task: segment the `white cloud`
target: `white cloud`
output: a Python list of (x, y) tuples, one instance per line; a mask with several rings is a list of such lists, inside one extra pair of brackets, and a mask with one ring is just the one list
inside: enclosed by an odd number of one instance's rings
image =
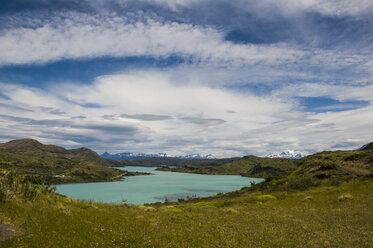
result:
[[(151, 152), (166, 152), (172, 154), (197, 153), (210, 153), (220, 156), (238, 156), (250, 153), (262, 155), (268, 153), (291, 149), (314, 152), (332, 148), (342, 144), (346, 148), (372, 141), (373, 106), (369, 106), (356, 110), (315, 114), (296, 111), (297, 103), (290, 97), (299, 95), (318, 96), (323, 93), (344, 100), (346, 90), (352, 94), (348, 99), (368, 99), (371, 86), (342, 89), (319, 85), (313, 88), (311, 84), (304, 88), (284, 88), (282, 93), (275, 91), (272, 95), (258, 96), (248, 91), (235, 91), (204, 85), (198, 78), (184, 79), (182, 85), (178, 81), (185, 73), (177, 71), (139, 71), (116, 75), (110, 75), (97, 78), (93, 85), (62, 84), (45, 90), (15, 85), (1, 84), (2, 94), (11, 99), (0, 99), (0, 135), (7, 138), (11, 133), (13, 138), (32, 137), (37, 138), (44, 142), (70, 146), (88, 146), (100, 152), (107, 151), (115, 152), (126, 151)], [(102, 107), (92, 108), (83, 107), (87, 103), (93, 103)], [(9, 110), (10, 105), (18, 107)], [(349, 147), (344, 143), (349, 140), (354, 142), (348, 142)], [(76, 118), (82, 115), (86, 118)]]
[(281, 6), (283, 11), (313, 11), (318, 12), (324, 15), (338, 16), (343, 15), (352, 15), (350, 16), (365, 14), (370, 13), (373, 9), (373, 1), (369, 0), (281, 0), (277, 2), (278, 6)]
[(0, 51), (1, 55), (0, 64), (40, 63), (69, 58), (112, 56), (118, 57), (127, 56), (153, 56), (157, 57), (175, 55), (190, 57), (207, 62), (212, 62), (244, 64), (254, 64), (259, 63), (274, 64), (294, 61), (302, 52), (284, 47), (272, 45), (246, 45), (234, 44), (228, 41), (224, 41), (224, 34), (212, 28), (172, 22), (163, 22), (136, 15), (132, 17), (119, 17), (114, 15), (92, 16), (74, 12), (70, 12), (45, 23), (41, 26), (32, 28), (16, 28), (8, 30), (2, 32), (0, 38)]
[[(209, 71), (205, 71), (207, 66), (211, 66), (216, 76), (216, 68), (226, 68), (227, 75), (219, 75), (218, 77), (230, 78), (232, 84), (239, 83), (263, 83), (276, 81), (305, 80), (322, 80), (326, 81), (339, 80), (344, 83), (367, 82), (372, 80), (372, 59), (365, 46), (358, 54), (354, 49), (336, 47), (325, 49), (319, 49), (297, 46), (293, 44), (277, 43), (269, 45), (247, 44), (237, 44), (225, 40), (225, 31), (208, 26), (185, 24), (167, 21), (153, 14), (151, 18), (142, 13), (126, 13), (125, 17), (107, 13), (99, 15), (92, 15), (74, 12), (68, 12), (63, 14), (57, 13), (50, 19), (44, 17), (37, 21), (29, 16), (23, 20), (21, 16), (14, 15), (11, 19), (17, 25), (0, 33), (0, 66), (12, 64), (46, 63), (66, 59), (95, 58), (109, 56), (117, 57), (142, 56), (156, 58), (165, 58), (174, 55), (182, 57), (196, 66), (202, 66), (198, 74), (209, 74)], [(215, 84), (216, 80), (207, 75), (208, 80)], [(26, 28), (26, 23), (34, 23)], [(263, 4), (268, 7), (268, 1)]]
[[(373, 7), (373, 0), (263, 0), (259, 1), (253, 0), (239, 0), (235, 1), (235, 5), (244, 6), (249, 10), (261, 11), (268, 12), (266, 11), (280, 10), (284, 12), (284, 14), (295, 14), (307, 11), (313, 11), (325, 15), (334, 16), (349, 15), (353, 16), (372, 13)], [(174, 10), (178, 10), (181, 7), (190, 6), (199, 3), (207, 2), (204, 0), (145, 0), (145, 2), (155, 3), (160, 5), (167, 6)], [(119, 0), (116, 2), (129, 2), (127, 1)]]
[[(258, 97), (250, 93), (237, 93), (224, 89), (207, 87), (196, 83), (179, 85), (174, 81), (176, 76), (171, 73), (146, 71), (128, 74), (99, 77), (92, 86), (64, 84), (46, 91), (28, 87), (2, 84), (2, 94), (6, 96), (11, 100), (1, 100), (2, 104), (14, 105), (22, 107), (18, 110), (2, 111), (0, 130), (1, 134), (9, 133), (9, 127), (15, 127), (13, 135), (19, 137), (38, 137), (50, 143), (63, 144), (79, 144), (93, 147), (101, 151), (105, 150), (99, 143), (107, 145), (106, 149), (122, 149), (142, 151), (166, 148), (170, 154), (184, 153), (190, 151), (197, 153), (207, 153), (224, 154), (222, 148), (214, 147), (214, 142), (220, 143), (229, 140), (231, 135), (239, 135), (243, 131), (258, 127), (264, 123), (269, 123), (279, 119), (272, 116), (274, 112), (281, 112), (289, 108), (288, 104), (274, 99)], [(99, 104), (102, 108), (87, 108), (81, 107), (88, 102)], [(66, 113), (57, 116), (54, 111), (42, 111), (47, 108)], [(74, 118), (83, 115), (87, 118)], [(32, 110), (26, 112), (22, 109)]]

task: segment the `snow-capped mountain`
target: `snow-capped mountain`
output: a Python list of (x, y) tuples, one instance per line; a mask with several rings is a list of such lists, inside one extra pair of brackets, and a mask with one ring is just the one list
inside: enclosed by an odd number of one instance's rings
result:
[(273, 158), (282, 158), (295, 159), (299, 159), (305, 156), (302, 152), (291, 150), (287, 151), (285, 151), (280, 153), (274, 154), (269, 154), (264, 157)]
[(107, 152), (106, 152), (101, 155), (104, 158), (114, 160), (132, 160), (141, 159), (162, 158), (166, 158), (187, 159), (214, 159), (216, 158), (212, 154), (204, 155), (197, 154), (195, 155), (175, 156), (171, 156), (166, 154), (167, 153), (160, 153), (152, 154), (140, 153), (122, 152), (124, 153), (111, 154)]
[(173, 158), (186, 159), (215, 159), (216, 157), (211, 154), (203, 155), (198, 154), (194, 155), (191, 155), (179, 156)]
[(133, 160), (138, 159), (157, 158), (166, 158), (168, 157), (166, 153), (149, 154), (143, 153), (136, 153), (126, 152), (114, 154), (111, 154), (107, 152), (106, 152), (101, 155), (103, 158), (115, 160)]

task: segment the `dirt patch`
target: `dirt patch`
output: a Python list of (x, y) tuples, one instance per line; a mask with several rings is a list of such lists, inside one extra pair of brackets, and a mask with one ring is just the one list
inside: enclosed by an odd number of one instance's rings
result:
[(9, 240), (18, 235), (20, 235), (20, 231), (14, 226), (13, 225), (0, 222), (0, 242), (3, 242)]

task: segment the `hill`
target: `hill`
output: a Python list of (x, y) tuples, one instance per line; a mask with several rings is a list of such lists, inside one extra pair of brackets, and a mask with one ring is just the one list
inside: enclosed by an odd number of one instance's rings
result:
[(168, 170), (176, 172), (194, 173), (201, 174), (217, 174), (240, 175), (250, 177), (258, 177), (265, 178), (275, 176), (283, 175), (290, 171), (296, 169), (298, 161), (293, 159), (273, 158), (264, 158), (253, 156), (246, 156), (239, 159), (235, 159), (230, 161), (226, 160), (219, 164), (215, 163), (197, 164), (195, 163), (193, 164), (188, 161), (185, 165), (181, 167), (171, 168), (161, 168), (157, 170)]
[(0, 167), (13, 170), (19, 175), (26, 176), (31, 176), (37, 179), (52, 183), (84, 182), (93, 181), (109, 181), (122, 176), (125, 172), (107, 167), (111, 166), (119, 165), (119, 162), (107, 160), (101, 157), (95, 152), (87, 148), (83, 148), (68, 150), (62, 147), (51, 145), (45, 145), (33, 139), (22, 139), (0, 144)]
[(281, 177), (268, 178), (271, 183), (259, 185), (260, 189), (281, 190), (303, 190), (312, 187), (316, 187), (324, 185), (336, 185), (353, 180), (364, 180), (373, 178), (373, 150), (365, 149), (366, 150), (354, 151), (327, 151), (308, 156), (299, 160), (297, 168), (286, 175)]
[(359, 150), (373, 150), (373, 142), (369, 143), (361, 147)]

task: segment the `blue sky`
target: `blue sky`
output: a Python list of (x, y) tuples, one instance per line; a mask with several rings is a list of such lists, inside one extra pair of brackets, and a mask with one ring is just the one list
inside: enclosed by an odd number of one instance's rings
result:
[(49, 1), (45, 0), (21, 1), (14, 0), (1, 3), (0, 11), (0, 141), (28, 137), (70, 148), (85, 146), (100, 152), (166, 152), (173, 155), (196, 154), (213, 154), (219, 157), (240, 156), (248, 154), (262, 155), (287, 150), (296, 150), (308, 153), (337, 149), (353, 149), (373, 140), (373, 76), (373, 0), (350, 1), (344, 0), (265, 0), (261, 1), (185, 0), (82, 0)]

